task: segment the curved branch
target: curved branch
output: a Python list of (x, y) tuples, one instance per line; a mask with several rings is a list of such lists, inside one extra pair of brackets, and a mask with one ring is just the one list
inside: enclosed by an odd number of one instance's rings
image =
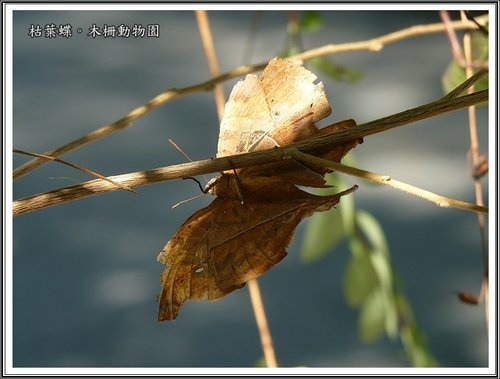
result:
[(382, 185), (388, 186), (414, 196), (427, 200), (436, 204), (441, 207), (448, 208), (455, 208), (482, 213), (488, 213), (488, 208), (483, 206), (446, 197), (428, 191), (394, 179), (389, 176), (375, 173), (349, 166), (344, 165), (340, 163), (320, 158), (307, 154), (305, 154), (297, 150), (293, 155), (295, 159), (303, 163), (315, 165), (330, 168), (336, 171), (340, 172)]
[[(332, 44), (309, 50), (297, 55), (296, 58), (307, 60), (320, 56), (336, 54), (342, 52), (365, 51), (380, 52), (386, 45), (414, 37), (446, 31), (448, 26), (443, 23), (433, 23), (435, 24), (416, 25), (404, 29), (371, 39), (364, 41), (340, 44)], [(478, 29), (477, 25), (471, 21), (466, 22), (462, 21), (454, 21), (449, 24), (454, 30), (471, 29)], [(485, 25), (488, 21), (488, 16), (484, 15), (475, 19), (481, 25)]]

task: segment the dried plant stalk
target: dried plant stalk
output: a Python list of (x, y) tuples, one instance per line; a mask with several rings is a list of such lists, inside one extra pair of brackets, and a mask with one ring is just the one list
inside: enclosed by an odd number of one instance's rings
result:
[[(254, 152), (232, 156), (187, 163), (144, 171), (108, 177), (112, 180), (128, 187), (134, 187), (169, 180), (228, 170), (235, 168), (248, 167), (263, 164), (282, 159), (292, 159), (295, 150), (313, 155), (319, 151), (330, 149), (336, 145), (344, 143), (414, 122), (487, 101), (488, 97), (488, 91), (485, 90), (451, 99), (443, 99), (354, 127), (349, 129), (335, 132), (318, 137), (308, 139), (286, 147)], [(94, 180), (77, 185), (59, 189), (18, 200), (13, 203), (13, 214), (18, 215), (65, 202), (120, 189), (116, 186), (102, 180)], [(486, 212), (486, 208), (482, 208), (482, 212)]]

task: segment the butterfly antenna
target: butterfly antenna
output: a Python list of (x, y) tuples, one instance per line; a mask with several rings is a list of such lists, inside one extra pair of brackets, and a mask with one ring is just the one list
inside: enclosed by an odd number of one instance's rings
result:
[(196, 182), (198, 185), (200, 189), (203, 194), (207, 194), (208, 190), (204, 188), (203, 187), (200, 182), (200, 181), (193, 177), (185, 177), (181, 179), (184, 179), (182, 180), (190, 179)]
[[(168, 141), (173, 147), (185, 157), (188, 161), (193, 162), (193, 160), (178, 146), (176, 142), (169, 138)], [(198, 183), (201, 189), (202, 187), (198, 180), (191, 178), (192, 179), (198, 182)], [(204, 174), (203, 176), (204, 178), (207, 183), (208, 183), (208, 181)], [(207, 192), (202, 189), (202, 192), (207, 193)]]
[(173, 147), (185, 157), (188, 161), (193, 162), (191, 158), (176, 144), (176, 142), (169, 138), (168, 141)]
[(175, 204), (170, 208), (173, 209), (179, 206), (180, 205), (181, 205), (190, 201), (198, 198), (204, 195), (201, 194), (199, 195), (197, 195), (188, 199), (183, 200)]

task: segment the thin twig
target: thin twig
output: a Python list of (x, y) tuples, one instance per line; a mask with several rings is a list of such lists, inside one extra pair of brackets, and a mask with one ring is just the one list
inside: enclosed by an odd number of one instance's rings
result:
[(253, 279), (247, 282), (247, 283), (252, 305), (261, 340), (262, 349), (264, 353), (264, 358), (268, 367), (278, 367), (278, 364), (274, 349), (273, 342), (267, 320), (260, 290), (257, 279)]
[[(480, 237), (481, 241), (481, 247), (483, 267), (483, 279), (481, 287), (481, 294), (484, 296), (486, 329), (489, 330), (489, 321), (488, 280), (489, 275), (488, 260), (488, 252), (485, 222), (485, 214), (477, 213)], [(469, 154), (472, 162), (473, 172), (475, 172), (480, 160), (480, 152), (479, 141), (477, 133), (476, 111), (475, 106), (470, 106), (468, 109), (469, 124), (470, 144)], [(471, 37), (468, 33), (464, 35), (464, 53), (466, 65), (465, 70), (467, 79), (473, 76), (473, 70), (471, 64), (473, 62)], [(474, 175), (471, 175), (474, 184), (476, 203), (483, 206), (484, 203), (480, 178)], [(467, 90), (470, 93), (475, 90), (472, 84)], [(464, 18), (464, 14), (461, 12), (462, 18)]]
[(481, 213), (487, 213), (487, 209), (482, 206), (442, 196), (431, 192), (394, 179), (390, 176), (379, 174), (348, 166), (333, 161), (327, 160), (297, 151), (293, 155), (295, 159), (302, 163), (324, 167), (369, 181), (388, 186), (406, 193), (432, 202), (441, 207), (448, 208), (456, 208)]
[(464, 60), (461, 47), (458, 41), (457, 35), (454, 28), (452, 26), (450, 17), (448, 11), (443, 10), (438, 13), (440, 13), (440, 17), (442, 21), (446, 28), (446, 33), (451, 49), (454, 60), (458, 62), (462, 67), (465, 66), (465, 60)]
[(95, 177), (109, 182), (124, 190), (134, 193), (137, 193), (131, 188), (123, 185), (119, 183), (113, 181), (107, 177), (98, 173), (72, 163), (53, 157), (42, 154), (33, 153), (17, 149), (13, 149), (13, 152), (16, 153), (25, 155), (44, 159), (57, 162), (63, 164), (80, 171)]
[[(71, 151), (130, 126), (132, 122), (167, 102), (193, 94), (212, 90), (214, 86), (227, 80), (263, 69), (267, 63), (257, 64), (258, 65), (241, 66), (203, 83), (178, 89), (174, 88), (166, 90), (143, 105), (136, 108), (118, 120), (95, 130), (82, 137), (68, 143), (58, 148), (43, 153), (53, 157), (58, 157)], [(299, 59), (306, 60), (316, 57), (341, 53), (359, 51), (380, 51), (385, 45), (416, 36), (441, 32), (445, 30), (443, 23), (432, 24), (415, 26), (365, 41), (335, 45), (330, 44), (301, 53), (294, 57)], [(14, 170), (13, 175), (14, 181), (32, 170), (46, 162), (42, 159), (33, 159)], [(476, 24), (470, 21), (455, 21), (450, 24), (456, 29), (477, 29)], [(487, 23), (488, 15), (477, 17), (476, 21), (482, 24)]]
[[(440, 100), (351, 128), (304, 140), (292, 145), (268, 150), (253, 152), (232, 156), (187, 163), (145, 171), (109, 177), (114, 181), (133, 187), (169, 180), (234, 169), (259, 165), (283, 159), (290, 159), (295, 149), (308, 154), (319, 154), (324, 151), (330, 150), (339, 145), (380, 132), (405, 125), (420, 120), (486, 101), (489, 93), (485, 90), (457, 98)], [(101, 180), (94, 180), (85, 183), (40, 194), (18, 200), (13, 203), (13, 214), (18, 215), (65, 202), (116, 190), (116, 186), (112, 185)]]
[[(299, 144), (268, 150), (260, 151), (209, 160), (198, 161), (194, 162), (109, 177), (114, 182), (134, 187), (169, 180), (182, 178), (186, 176), (225, 171), (236, 168), (250, 167), (287, 159), (305, 159), (305, 155), (300, 155)], [(98, 179), (24, 198), (13, 202), (13, 215), (16, 216), (62, 203), (117, 190), (117, 185)], [(338, 163), (323, 159), (315, 162), (348, 174), (365, 178), (407, 192), (434, 202), (441, 206), (446, 206), (485, 213), (489, 212), (487, 208), (441, 196), (417, 188), (395, 180), (386, 175), (374, 174), (364, 170), (351, 171), (349, 167), (342, 165), (333, 167)], [(404, 188), (416, 188), (415, 192)]]
[[(213, 78), (220, 76), (220, 70), (212, 38), (210, 24), (207, 16), (207, 12), (203, 10), (195, 11), (195, 12), (201, 37), (203, 44), (211, 76)], [(224, 94), (222, 85), (219, 84), (214, 87), (214, 94), (219, 122), (222, 118), (225, 104)]]
[[(316, 57), (335, 54), (343, 52), (362, 51), (366, 51), (379, 52), (388, 44), (423, 35), (436, 33), (446, 31), (446, 26), (441, 22), (439, 23), (413, 26), (391, 33), (378, 37), (364, 41), (352, 43), (336, 44), (332, 44), (309, 50), (293, 57), (304, 60), (308, 60)], [(455, 30), (472, 29), (477, 29), (476, 23), (470, 21), (467, 23), (462, 20), (449, 23)], [(486, 15), (476, 18), (476, 21), (484, 25), (488, 20), (488, 16)]]

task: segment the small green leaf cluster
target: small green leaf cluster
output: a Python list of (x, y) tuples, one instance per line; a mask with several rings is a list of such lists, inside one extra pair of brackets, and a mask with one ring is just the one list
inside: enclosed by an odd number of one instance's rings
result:
[[(401, 279), (396, 276), (385, 235), (381, 226), (374, 216), (363, 210), (356, 209), (353, 194), (342, 198), (336, 210), (320, 213), (311, 219), (307, 225), (302, 243), (302, 261), (311, 262), (321, 259), (346, 240), (350, 255), (344, 275), (343, 282), (345, 299), (350, 306), (359, 310), (358, 321), (358, 332), (360, 340), (366, 343), (374, 342), (385, 335), (392, 340), (400, 339), (407, 358), (412, 365), (422, 367), (437, 366), (438, 362), (433, 356), (428, 347), (424, 333), (418, 327), (409, 302), (401, 288)], [(328, 174), (328, 184), (337, 191), (348, 186), (336, 174)]]

